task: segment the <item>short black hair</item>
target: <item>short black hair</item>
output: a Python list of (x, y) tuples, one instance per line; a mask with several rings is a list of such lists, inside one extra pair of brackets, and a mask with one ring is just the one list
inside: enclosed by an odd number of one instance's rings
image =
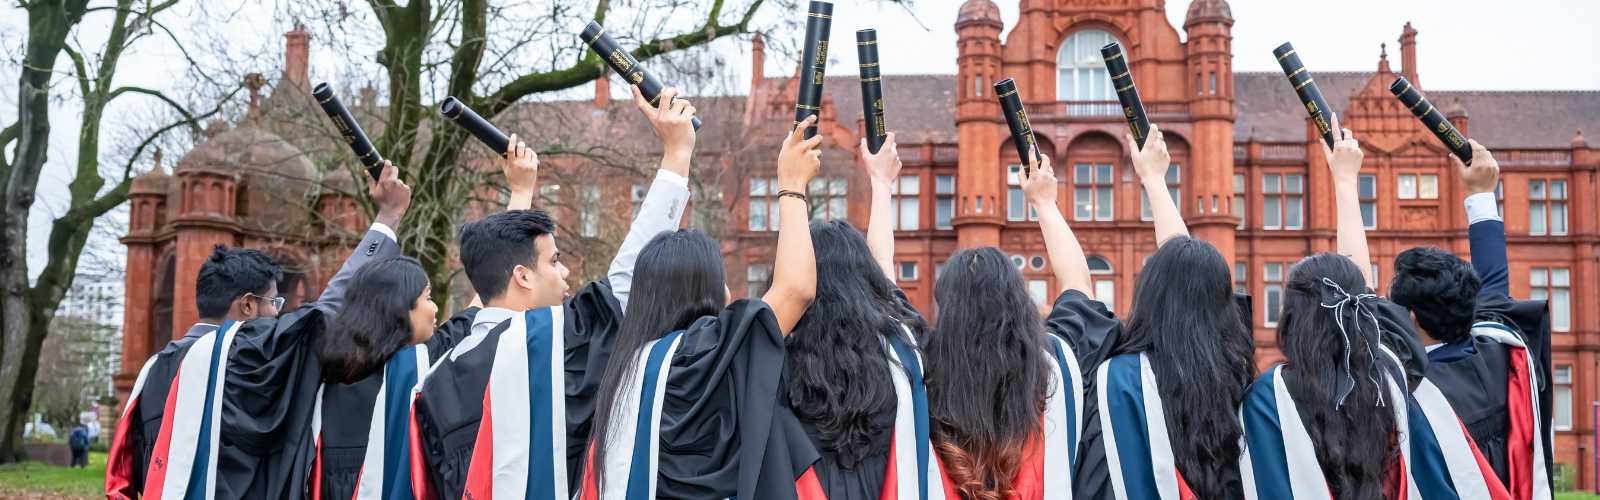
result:
[(530, 266), (540, 258), (534, 241), (537, 237), (554, 233), (554, 223), (543, 208), (500, 212), (466, 224), (458, 231), (457, 240), (460, 246), (460, 260), (470, 283), (484, 301), (496, 299), (504, 294), (508, 286), (513, 269), (518, 265)]
[(1389, 288), (1389, 299), (1414, 313), (1418, 326), (1434, 339), (1449, 343), (1468, 339), (1473, 322), (1477, 297), (1482, 286), (1482, 281), (1471, 264), (1451, 253), (1434, 247), (1419, 247), (1404, 251), (1395, 260), (1395, 273)]
[(219, 318), (227, 315), (233, 301), (246, 294), (264, 294), (268, 292), (272, 283), (283, 279), (282, 270), (273, 258), (258, 250), (242, 248), (232, 248), (218, 243), (201, 267), (196, 282), (196, 304), (200, 318)]

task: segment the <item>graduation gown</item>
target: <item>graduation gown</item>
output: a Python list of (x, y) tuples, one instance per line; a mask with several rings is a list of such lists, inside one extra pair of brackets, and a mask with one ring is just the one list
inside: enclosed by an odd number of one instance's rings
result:
[(1483, 294), (1477, 301), (1477, 319), (1470, 338), (1462, 342), (1440, 346), (1430, 354), (1427, 376), (1449, 402), (1466, 426), (1481, 453), (1486, 457), (1501, 482), (1523, 499), (1551, 499), (1550, 465), (1552, 437), (1550, 415), (1550, 323), (1545, 301), (1513, 301), (1501, 294)]
[[(812, 426), (794, 415), (788, 400), (788, 369), (781, 380), (772, 424), (754, 498), (787, 500), (958, 500), (953, 486), (943, 472), (937, 453), (932, 449), (929, 433), (926, 390), (922, 378), (922, 359), (910, 330), (901, 324), (900, 330), (885, 341), (884, 349), (891, 364), (890, 373), (897, 397), (893, 403), (877, 410), (870, 418), (880, 419), (890, 430), (872, 439), (869, 457), (849, 467), (825, 451)], [(894, 291), (903, 313), (918, 314), (900, 290)]]
[(674, 332), (647, 345), (633, 361), (637, 365), (631, 382), (620, 394), (615, 408), (602, 495), (592, 474), (587, 475), (581, 496), (585, 500), (611, 500), (760, 498), (755, 492), (758, 467), (741, 468), (741, 463), (760, 464), (767, 449), (764, 445), (772, 425), (784, 355), (784, 336), (768, 305), (757, 298), (735, 301), (716, 316), (702, 317), (686, 329)]
[(483, 334), (471, 334), (435, 365), (415, 401), (411, 425), (411, 458), (414, 495), (420, 499), (461, 499), (471, 491), (476, 499), (487, 493), (500, 497), (570, 498), (582, 470), (580, 461), (592, 419), (594, 400), (623, 311), (607, 282), (592, 282), (560, 305), (522, 312)]
[[(1509, 498), (1467, 433), (1465, 427), (1435, 387), (1421, 375), (1427, 370), (1427, 360), (1405, 308), (1376, 297), (1367, 304), (1380, 325), (1381, 359), (1390, 359), (1393, 369), (1384, 371), (1385, 405), (1393, 412), (1402, 456), (1399, 469), (1389, 473), (1402, 479), (1398, 497), (1412, 499), (1504, 500)], [(1245, 430), (1246, 451), (1241, 463), (1245, 499), (1330, 499), (1330, 491), (1315, 454), (1314, 444), (1306, 429), (1308, 424), (1299, 413), (1286, 379), (1295, 376), (1292, 367), (1281, 363), (1264, 372), (1252, 386), (1240, 411)], [(1345, 404), (1369, 404), (1349, 401)]]
[(441, 356), (467, 336), (478, 308), (472, 307), (459, 312), (437, 328), (430, 339), (422, 344), (397, 351), (381, 370), (354, 384), (323, 384), (313, 419), (316, 452), (310, 495), (312, 499), (386, 499), (408, 500), (412, 498), (409, 462), (409, 419), (413, 397), (432, 366)]
[[(1141, 354), (1109, 355), (1123, 334), (1121, 321), (1101, 303), (1076, 290), (1066, 290), (1059, 295), (1046, 321), (1046, 328), (1065, 342), (1077, 354), (1083, 388), (1079, 448), (1072, 460), (1073, 498), (1097, 500), (1140, 498), (1179, 500), (1189, 496), (1173, 459), (1157, 385), (1147, 357)], [(1249, 318), (1251, 307), (1249, 295), (1234, 294), (1243, 315)], [(1230, 478), (1229, 498), (1242, 498), (1242, 487), (1237, 478)]]
[(206, 325), (195, 325), (184, 337), (173, 341), (146, 362), (138, 374), (128, 402), (118, 420), (108, 459), (107, 494), (109, 500), (121, 500), (137, 498), (144, 489), (148, 466), (161, 430), (169, 395), (179, 367), (194, 342), (218, 327)]

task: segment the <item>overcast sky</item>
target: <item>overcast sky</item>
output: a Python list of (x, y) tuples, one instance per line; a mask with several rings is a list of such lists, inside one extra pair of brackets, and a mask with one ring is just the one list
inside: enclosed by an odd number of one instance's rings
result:
[[(1280, 71), (1270, 51), (1284, 42), (1292, 42), (1311, 71), (1370, 71), (1376, 68), (1380, 43), (1389, 43), (1393, 69), (1400, 70), (1397, 37), (1408, 20), (1418, 32), (1418, 73), (1429, 90), (1600, 90), (1600, 47), (1593, 23), (1600, 18), (1600, 0), (1517, 2), (1478, 0), (1347, 0), (1332, 2), (1273, 0), (1234, 0), (1230, 3), (1236, 21), (1232, 29), (1235, 71)], [(858, 28), (878, 30), (883, 72), (893, 74), (952, 74), (956, 72), (955, 19), (962, 0), (916, 0), (911, 7), (861, 0), (843, 0), (835, 4), (831, 38), (850, 41)], [(30, 221), (28, 262), (32, 276), (42, 267), (50, 219), (62, 213), (67, 201), (66, 186), (75, 157), (78, 108), (65, 101), (55, 106), (49, 165), (45, 168)], [(123, 59), (116, 83), (171, 89), (170, 75), (180, 72), (182, 58), (172, 46), (146, 41)], [(268, 9), (247, 0), (206, 0), (218, 4), (241, 5), (236, 19), (240, 38), (282, 47), (285, 28), (268, 16)], [(9, 3), (0, 12), (0, 40), (9, 56), (20, 52), (27, 15)], [(743, 39), (718, 41), (716, 47), (729, 62), (730, 69), (749, 81), (749, 44)], [(0, 81), (0, 122), (11, 123), (16, 117), (16, 69), (11, 63)], [(768, 53), (765, 75), (792, 75), (794, 55)], [(316, 79), (339, 60), (313, 42), (311, 78)], [(1017, 1), (998, 1), (1006, 35), (1018, 17)], [(1167, 18), (1180, 32), (1188, 1), (1174, 1), (1167, 4)], [(833, 71), (852, 70), (857, 63), (854, 50), (835, 51)], [(804, 1), (798, 11), (786, 12), (768, 8), (759, 18), (804, 14)], [(626, 87), (612, 85), (615, 97), (626, 96)], [(592, 94), (592, 87), (574, 89), (569, 95)], [(168, 154), (168, 169), (180, 154), (173, 152)], [(104, 39), (85, 30), (85, 40)], [(282, 68), (261, 68), (270, 77)]]

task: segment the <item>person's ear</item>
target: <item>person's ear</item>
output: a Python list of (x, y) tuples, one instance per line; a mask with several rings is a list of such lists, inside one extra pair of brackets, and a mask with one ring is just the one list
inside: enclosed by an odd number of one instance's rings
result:
[(530, 290), (535, 288), (535, 284), (531, 275), (533, 270), (523, 265), (517, 265), (513, 270), (513, 282), (524, 289)]
[(251, 295), (243, 295), (235, 300), (237, 308), (243, 317), (253, 317), (255, 313), (256, 302)]

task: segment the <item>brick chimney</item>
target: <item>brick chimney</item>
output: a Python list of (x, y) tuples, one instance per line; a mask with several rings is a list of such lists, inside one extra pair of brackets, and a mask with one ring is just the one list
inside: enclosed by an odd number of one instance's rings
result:
[(308, 95), (311, 89), (308, 77), (308, 56), (310, 35), (304, 30), (304, 26), (296, 20), (294, 30), (284, 34), (287, 40), (283, 79), (297, 86)]
[(1412, 28), (1411, 23), (1407, 22), (1399, 39), (1401, 50), (1402, 75), (1416, 87), (1421, 88), (1420, 81), (1416, 69), (1416, 43), (1415, 39), (1418, 32)]
[(604, 110), (610, 100), (610, 96), (608, 72), (602, 69), (600, 77), (595, 82), (594, 108), (597, 110)]
[(752, 70), (750, 87), (747, 93), (746, 107), (744, 119), (744, 125), (749, 126), (752, 122), (760, 102), (758, 94), (764, 75), (764, 41), (761, 33), (756, 33), (751, 36), (752, 60)]

